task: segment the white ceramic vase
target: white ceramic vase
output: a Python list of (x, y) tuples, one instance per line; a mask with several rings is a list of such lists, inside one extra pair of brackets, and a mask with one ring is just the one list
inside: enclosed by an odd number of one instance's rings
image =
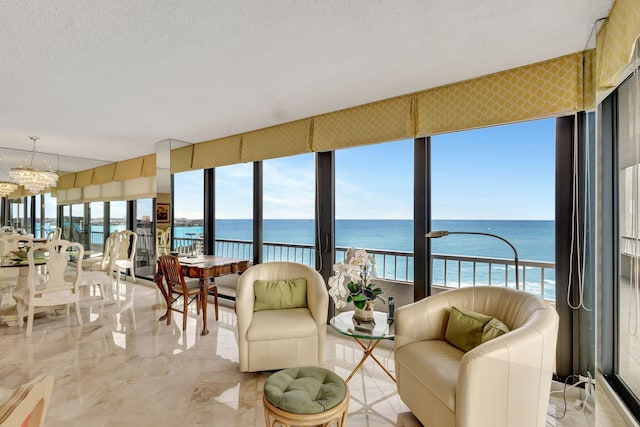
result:
[(361, 309), (356, 307), (355, 308), (354, 319), (360, 322), (374, 322), (374, 309), (375, 301), (365, 301), (365, 307)]

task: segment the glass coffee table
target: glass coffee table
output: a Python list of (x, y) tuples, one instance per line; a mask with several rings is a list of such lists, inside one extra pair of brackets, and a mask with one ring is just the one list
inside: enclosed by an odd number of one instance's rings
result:
[[(375, 311), (374, 314), (375, 325), (369, 325), (363, 323), (358, 325), (353, 319), (354, 311), (347, 311), (338, 314), (330, 319), (330, 325), (339, 333), (353, 338), (360, 345), (364, 352), (363, 356), (346, 380), (348, 383), (353, 376), (362, 366), (367, 358), (371, 357), (392, 380), (396, 382), (394, 377), (372, 352), (383, 339), (394, 340), (394, 324), (387, 323), (387, 313)], [(368, 344), (363, 343), (364, 339), (368, 341)]]

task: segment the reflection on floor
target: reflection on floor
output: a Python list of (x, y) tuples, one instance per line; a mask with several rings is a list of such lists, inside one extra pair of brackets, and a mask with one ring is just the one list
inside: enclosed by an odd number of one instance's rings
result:
[[(137, 284), (123, 282), (115, 303), (106, 306), (101, 299), (87, 294), (81, 304), (84, 325), (77, 327), (73, 316), (43, 316), (35, 320), (32, 338), (24, 338), (24, 330), (0, 324), (0, 395), (40, 375), (52, 373), (55, 377), (54, 391), (46, 423), (47, 427), (68, 426), (243, 426), (265, 426), (261, 400), (263, 384), (269, 373), (240, 373), (237, 368), (238, 355), (234, 333), (235, 315), (231, 309), (221, 306), (219, 322), (210, 322), (210, 335), (199, 336), (201, 325), (194, 312), (190, 313), (186, 333), (181, 331), (181, 314), (175, 314), (171, 326), (157, 320), (164, 311), (157, 303), (159, 299), (150, 283), (139, 280)], [(396, 394), (395, 385), (378, 366), (368, 361), (349, 383), (351, 397), (348, 426), (416, 426), (420, 425)], [(327, 360), (325, 366), (346, 378), (361, 357), (360, 349), (350, 339), (329, 332), (327, 336)], [(588, 426), (587, 417), (570, 406), (561, 422), (549, 416), (547, 426)], [(376, 353), (392, 372), (394, 367), (391, 349), (379, 346)], [(562, 396), (553, 399), (549, 409), (562, 413)]]

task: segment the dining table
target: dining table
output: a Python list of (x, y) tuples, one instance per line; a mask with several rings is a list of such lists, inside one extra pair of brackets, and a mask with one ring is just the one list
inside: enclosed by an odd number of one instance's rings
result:
[[(16, 287), (26, 286), (27, 282), (28, 270), (27, 250), (17, 250), (0, 257), (0, 268), (18, 268)], [(36, 253), (34, 257), (34, 266), (42, 265), (46, 264), (47, 258), (43, 251), (41, 256)], [(87, 259), (102, 256), (102, 252), (96, 251), (84, 251), (83, 259)], [(74, 263), (77, 259), (72, 252), (69, 256), (69, 263)]]
[[(199, 255), (197, 256), (179, 256), (178, 258), (183, 273), (185, 277), (198, 278), (202, 295), (208, 295), (212, 290), (215, 300), (215, 317), (218, 321), (217, 286), (213, 283), (216, 277), (234, 273), (240, 274), (248, 268), (249, 260), (224, 257), (212, 255)], [(161, 277), (156, 277), (156, 283), (167, 305), (167, 312), (158, 320), (165, 320), (170, 309), (171, 299)], [(203, 329), (200, 335), (207, 335), (209, 332), (207, 328), (207, 305), (205, 297), (205, 303), (202, 304), (203, 320)]]
[[(9, 295), (16, 289), (23, 287), (28, 286), (28, 278), (29, 264), (27, 258), (27, 251), (23, 249), (17, 251), (13, 251), (0, 257), (0, 269), (17, 269), (17, 274), (8, 277), (4, 277), (5, 282), (9, 279), (13, 282), (8, 285), (0, 286), (0, 292), (10, 292)], [(17, 321), (17, 316), (15, 304), (3, 305), (3, 293), (0, 293), (0, 321), (12, 325)], [(46, 253), (42, 253), (42, 255), (35, 254), (34, 259), (34, 265), (39, 266), (45, 266), (47, 259)], [(89, 250), (84, 252), (83, 259), (87, 259), (102, 256), (102, 252)], [(70, 252), (69, 259), (70, 264), (76, 262), (77, 258)]]

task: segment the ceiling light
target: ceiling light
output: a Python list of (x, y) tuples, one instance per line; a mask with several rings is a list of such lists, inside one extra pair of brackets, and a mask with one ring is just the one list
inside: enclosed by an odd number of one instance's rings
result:
[(16, 183), (5, 181), (0, 181), (0, 197), (5, 197), (12, 193), (19, 187)]
[[(58, 176), (49, 165), (46, 165), (48, 170), (44, 170), (33, 168), (33, 163), (37, 152), (36, 149), (36, 141), (40, 138), (36, 137), (29, 137), (33, 142), (33, 150), (20, 167), (11, 169), (8, 174), (18, 183), (34, 194), (40, 193), (44, 189), (48, 187), (52, 187), (57, 184)], [(28, 168), (26, 165), (28, 160)]]

